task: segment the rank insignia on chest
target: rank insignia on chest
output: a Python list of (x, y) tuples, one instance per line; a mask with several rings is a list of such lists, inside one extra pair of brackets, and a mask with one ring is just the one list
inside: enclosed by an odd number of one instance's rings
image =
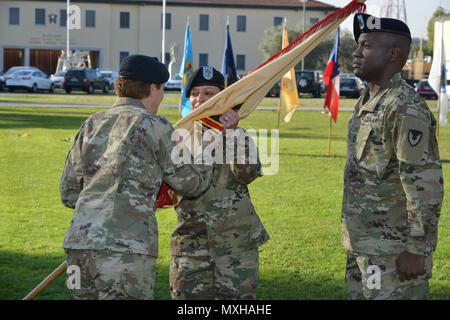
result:
[(421, 131), (417, 130), (410, 129), (408, 135), (408, 140), (409, 144), (413, 147), (419, 144), (423, 135)]

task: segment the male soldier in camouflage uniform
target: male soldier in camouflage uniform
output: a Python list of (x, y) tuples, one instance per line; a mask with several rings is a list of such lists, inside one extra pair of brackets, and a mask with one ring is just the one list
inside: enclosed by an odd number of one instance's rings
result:
[(358, 101), (348, 126), (348, 139), (347, 160), (344, 178), (344, 191), (342, 212), (343, 246), (348, 249), (346, 277), (350, 299), (425, 299), (428, 291), (428, 281), (432, 275), (432, 256), (437, 240), (437, 228), (443, 197), (443, 176), (435, 132), (436, 122), (432, 112), (414, 90), (401, 79), (399, 74), (408, 56), (410, 45), (410, 31), (403, 22), (393, 19), (381, 19), (365, 14), (357, 14), (354, 19), (354, 33), (358, 46), (354, 53), (353, 67), (356, 75), (368, 82), (368, 88)]
[(197, 196), (209, 186), (212, 170), (212, 165), (175, 165), (170, 157), (174, 143), (171, 139), (173, 128), (164, 117), (156, 115), (160, 103), (164, 95), (163, 84), (170, 77), (166, 67), (155, 58), (139, 55), (131, 55), (122, 62), (118, 79), (115, 84), (116, 93), (120, 97), (109, 110), (92, 115), (82, 125), (69, 152), (60, 182), (60, 191), (63, 204), (74, 209), (73, 217), (63, 245), (67, 255), (67, 266), (76, 265), (81, 269), (81, 288), (71, 289), (73, 299), (152, 299), (156, 273), (156, 258), (158, 253), (157, 224), (155, 217), (155, 201), (163, 180), (179, 194), (192, 197)]
[[(252, 204), (247, 185), (263, 174), (256, 147), (246, 131), (237, 127), (239, 117), (234, 110), (229, 110), (221, 116), (220, 121), (227, 133), (224, 137), (225, 144), (232, 148), (236, 143), (245, 153), (234, 153), (230, 163), (225, 162), (214, 164), (211, 187), (199, 197), (184, 197), (176, 208), (177, 224), (173, 233), (171, 243), (172, 259), (170, 269), (170, 282), (172, 299), (256, 299), (255, 294), (259, 279), (259, 264), (258, 247), (267, 241), (269, 237)], [(202, 67), (194, 72), (186, 86), (186, 96), (190, 98), (192, 109), (196, 108), (219, 92), (224, 88), (224, 79), (222, 74), (212, 67)], [(251, 151), (255, 156), (253, 162), (249, 161)], [(238, 137), (233, 144), (233, 134)], [(226, 149), (223, 153), (226, 159)]]

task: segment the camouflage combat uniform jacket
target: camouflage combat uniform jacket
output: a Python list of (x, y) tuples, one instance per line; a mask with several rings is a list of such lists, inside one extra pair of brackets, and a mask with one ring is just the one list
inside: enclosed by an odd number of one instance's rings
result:
[(392, 255), (405, 251), (420, 255), (428, 255), (436, 249), (437, 229), (443, 197), (443, 177), (436, 136), (436, 120), (426, 104), (413, 89), (402, 80), (398, 74), (392, 78), (390, 87), (384, 92), (380, 92), (373, 100), (363, 104), (365, 94), (359, 99), (348, 125), (348, 139), (347, 160), (344, 177), (344, 191), (342, 211), (343, 243), (344, 247), (356, 253), (378, 255)]
[[(238, 161), (236, 155), (230, 163), (214, 164), (211, 186), (200, 197), (194, 198), (185, 197), (176, 207), (177, 223), (171, 239), (171, 256), (207, 256), (216, 257), (235, 253), (256, 248), (269, 240), (269, 236), (256, 212), (251, 200), (247, 185), (262, 175), (262, 168), (254, 141), (247, 138), (245, 143), (246, 161)], [(249, 148), (254, 148), (257, 158), (254, 164), (248, 162)], [(241, 134), (246, 136), (249, 134), (243, 129), (239, 128)], [(224, 134), (224, 149), (226, 149), (226, 141), (230, 139)]]
[(197, 196), (209, 186), (212, 172), (210, 165), (175, 165), (170, 157), (175, 142), (171, 141), (171, 135), (174, 129), (165, 118), (148, 112), (140, 101), (129, 98), (119, 98), (111, 109), (90, 116), (82, 125), (68, 154), (60, 183), (60, 191), (63, 204), (70, 208), (74, 208), (74, 214), (63, 244), (63, 249), (84, 249), (107, 250), (158, 256), (157, 222), (155, 216), (155, 202), (163, 180), (181, 195)]

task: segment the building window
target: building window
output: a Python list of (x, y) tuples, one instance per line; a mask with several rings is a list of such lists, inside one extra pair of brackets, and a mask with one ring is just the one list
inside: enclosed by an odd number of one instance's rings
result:
[(200, 14), (199, 19), (199, 31), (208, 31), (209, 29), (209, 15), (207, 14)]
[(119, 60), (119, 67), (120, 69), (120, 65), (122, 61), (122, 60), (129, 56), (129, 52), (127, 51), (120, 51)]
[(128, 12), (120, 12), (120, 28), (123, 29), (129, 29), (130, 27), (130, 13)]
[[(167, 30), (171, 30), (171, 13), (166, 13), (166, 19), (165, 23), (166, 25), (165, 29)], [(161, 31), (163, 27), (163, 16), (161, 12)]]
[(313, 25), (319, 22), (319, 18), (314, 17), (309, 19), (310, 21), (310, 25)]
[(93, 10), (86, 10), (86, 21), (85, 23), (87, 28), (95, 28), (96, 26), (96, 12)]
[(20, 14), (19, 8), (9, 8), (9, 24), (12, 25), (19, 25), (20, 23), (19, 12)]
[(238, 17), (237, 15), (237, 32), (246, 32), (246, 16), (239, 15)]
[(282, 25), (283, 23), (283, 18), (281, 17), (274, 17), (273, 26), (275, 26)]
[(245, 64), (246, 56), (244, 55), (237, 54), (236, 57), (236, 69), (239, 70), (244, 70), (246, 69)]
[(199, 53), (199, 67), (206, 66), (210, 65), (208, 63), (208, 54), (206, 53)]
[(60, 9), (60, 26), (62, 27), (66, 27), (67, 21), (67, 9)]
[(45, 25), (45, 9), (35, 9), (35, 25)]

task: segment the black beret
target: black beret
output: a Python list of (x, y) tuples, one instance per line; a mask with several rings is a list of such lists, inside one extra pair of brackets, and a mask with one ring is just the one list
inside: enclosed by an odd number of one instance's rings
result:
[(401, 35), (407, 37), (411, 40), (411, 35), (410, 31), (408, 27), (405, 23), (400, 20), (389, 18), (380, 18), (366, 14), (361, 13), (354, 16), (353, 25), (353, 29), (355, 41), (358, 42), (359, 37), (361, 33), (382, 32), (393, 33)]
[(190, 78), (187, 83), (186, 87), (185, 96), (188, 97), (190, 96), (190, 92), (193, 87), (202, 86), (218, 86), (221, 90), (225, 88), (224, 76), (220, 72), (213, 67), (207, 66), (202, 66), (193, 72)]
[(123, 59), (120, 65), (119, 76), (122, 78), (139, 80), (148, 83), (154, 83), (159, 84), (167, 82), (170, 76), (168, 71), (165, 65), (158, 61), (157, 57), (151, 57), (143, 55), (131, 55)]

